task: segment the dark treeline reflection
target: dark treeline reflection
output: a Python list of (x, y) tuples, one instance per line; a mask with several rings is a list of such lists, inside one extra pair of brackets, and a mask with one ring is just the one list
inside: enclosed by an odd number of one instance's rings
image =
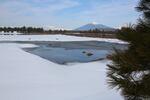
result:
[(118, 38), (128, 42), (129, 43), (129, 47), (128, 50), (120, 51), (122, 50), (116, 50), (115, 48), (115, 53), (109, 56), (109, 57), (112, 61), (112, 63), (108, 65), (108, 70), (107, 74), (108, 78), (108, 81), (107, 81), (110, 87), (115, 88), (119, 90), (121, 90), (121, 92), (125, 100), (150, 100), (150, 0), (140, 0), (138, 6), (137, 8), (136, 6), (137, 11), (141, 12), (143, 15), (143, 17), (138, 21), (137, 25), (122, 28), (118, 33)]

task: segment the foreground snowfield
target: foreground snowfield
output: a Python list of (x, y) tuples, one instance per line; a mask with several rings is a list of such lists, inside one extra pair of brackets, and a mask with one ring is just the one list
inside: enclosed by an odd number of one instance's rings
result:
[(87, 63), (80, 63), (65, 65), (60, 65), (56, 64), (32, 54), (25, 52), (20, 48), (29, 47), (36, 47), (36, 45), (27, 44), (7, 43), (3, 42), (10, 41), (102, 41), (118, 43), (125, 43), (121, 41), (116, 39), (104, 39), (94, 38), (80, 37), (61, 35), (0, 35), (0, 49), (0, 100), (123, 100), (119, 93), (114, 90), (109, 89), (106, 80), (106, 65), (110, 61), (103, 61)]
[(96, 38), (84, 37), (71, 36), (67, 35), (0, 35), (0, 41), (103, 41), (107, 42), (120, 43), (126, 43), (122, 41), (117, 39), (100, 38)]
[(119, 93), (113, 90), (109, 89), (106, 83), (106, 65), (109, 61), (94, 62), (90, 63), (78, 64), (73, 64), (65, 66), (66, 65), (58, 65), (46, 60), (39, 57), (23, 51), (21, 48), (24, 47), (31, 47), (35, 45), (26, 44), (26, 45), (21, 44), (9, 43), (1, 43), (0, 46), (0, 100), (122, 100), (122, 98)]

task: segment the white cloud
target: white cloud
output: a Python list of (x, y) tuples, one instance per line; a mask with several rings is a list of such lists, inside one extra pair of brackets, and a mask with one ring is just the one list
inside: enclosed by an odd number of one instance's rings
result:
[[(26, 13), (30, 14), (28, 13), (35, 14), (33, 13), (37, 14), (38, 12), (38, 14), (43, 13), (50, 13), (62, 10), (68, 8), (73, 7), (79, 5), (79, 3), (72, 0), (57, 0), (57, 3), (56, 0), (32, 0), (31, 2), (27, 2), (18, 0), (13, 0), (11, 1), (7, 1), (3, 3), (0, 4), (0, 12), (4, 12), (4, 11), (11, 14), (13, 13), (14, 14), (22, 14)], [(3, 13), (0, 15), (5, 15), (6, 13), (3, 14)]]
[(61, 12), (66, 9), (70, 9), (72, 7), (78, 6), (79, 4), (79, 3), (73, 0), (27, 0), (6, 0), (2, 2), (0, 0), (0, 21), (2, 26), (24, 26), (22, 25), (31, 26), (53, 25), (57, 26), (59, 24), (55, 24), (58, 23), (55, 14)]

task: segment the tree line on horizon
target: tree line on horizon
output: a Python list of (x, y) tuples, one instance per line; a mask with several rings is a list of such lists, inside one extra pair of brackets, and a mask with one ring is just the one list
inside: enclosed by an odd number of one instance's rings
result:
[(44, 29), (42, 28), (28, 27), (22, 26), (24, 27), (0, 27), (0, 32), (3, 32), (1, 31), (6, 32), (13, 32), (11, 33), (16, 32), (28, 33), (37, 32), (44, 32)]
[(32, 27), (28, 27), (25, 26), (21, 27), (0, 27), (0, 32), (3, 32), (1, 31), (6, 32), (13, 32), (11, 33), (15, 32), (28, 33), (35, 33), (35, 32), (40, 33), (44, 33), (48, 32), (46, 33), (57, 32), (72, 32), (87, 33), (114, 33), (111, 31), (106, 31), (97, 29), (85, 31), (70, 30), (62, 30), (60, 29), (56, 30), (48, 29), (50, 30), (45, 30), (42, 28)]
[[(39, 34), (37, 35), (41, 34), (39, 35), (46, 34), (60, 34), (71, 35), (76, 36), (89, 37), (93, 37), (108, 38), (116, 38), (116, 31), (117, 31), (119, 30), (113, 31), (107, 31), (95, 29), (95, 30), (84, 31), (70, 30), (60, 30), (62, 29), (58, 30), (54, 30), (48, 29), (50, 30), (45, 30), (42, 28), (32, 27), (27, 27), (25, 26), (21, 27), (0, 27), (0, 32), (4, 32), (4, 36), (5, 35), (8, 35), (6, 34), (5, 33), (10, 33), (10, 31), (12, 36), (14, 32), (18, 32), (23, 34), (26, 35), (34, 35)], [(0, 35), (2, 35), (1, 33)]]

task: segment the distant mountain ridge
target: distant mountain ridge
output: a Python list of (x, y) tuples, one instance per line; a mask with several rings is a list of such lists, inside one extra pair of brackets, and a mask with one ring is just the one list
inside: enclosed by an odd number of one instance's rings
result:
[(89, 24), (84, 25), (74, 30), (80, 31), (84, 31), (95, 30), (97, 29), (101, 31), (115, 31), (115, 29), (104, 25), (102, 24), (93, 23), (89, 23)]

